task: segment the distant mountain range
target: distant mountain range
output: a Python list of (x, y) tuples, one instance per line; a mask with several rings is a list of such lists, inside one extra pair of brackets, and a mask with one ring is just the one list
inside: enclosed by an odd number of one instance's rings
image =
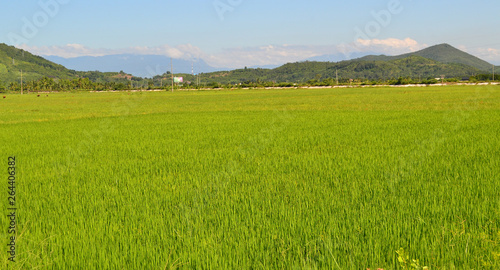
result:
[(248, 68), (259, 69), (257, 68), (266, 69), (273, 69), (278, 67), (282, 65), (254, 65), (256, 66), (252, 66)]
[[(140, 55), (123, 54), (94, 57), (88, 56), (72, 58), (64, 58), (56, 56), (47, 56), (44, 58), (73, 70), (86, 71), (116, 72), (122, 70), (135, 76), (150, 78), (154, 76), (163, 74), (171, 69), (169, 57), (158, 55)], [(427, 48), (417, 52), (410, 53), (394, 56), (376, 55), (372, 52), (356, 52), (348, 54), (344, 54), (340, 53), (318, 56), (307, 59), (304, 61), (325, 62), (336, 62), (353, 60), (358, 61), (388, 61), (402, 59), (411, 56), (419, 56), (447, 64), (462, 64), (486, 71), (491, 70), (492, 65), (487, 62), (453, 47), (447, 44), (442, 44)], [(209, 73), (219, 71), (226, 71), (231, 69), (225, 68), (216, 68), (209, 65), (201, 59), (197, 59), (192, 61), (180, 59), (173, 59), (174, 73), (182, 73), (186, 74), (195, 73)], [(275, 69), (281, 65), (267, 65), (265, 66), (255, 66), (249, 67), (255, 69), (259, 68), (270, 69)]]
[[(491, 72), (493, 66), (487, 62), (467, 53), (457, 49), (447, 44), (440, 44), (416, 52), (396, 56), (376, 55), (370, 55), (350, 60), (335, 62), (305, 61), (294, 63), (289, 63), (271, 70), (255, 69), (243, 69), (207, 74), (209, 81), (221, 83), (237, 83), (253, 81), (298, 82), (305, 82), (312, 80), (336, 79), (337, 77), (344, 81), (350, 79), (360, 79), (381, 80), (396, 79), (400, 77), (407, 77), (424, 79), (440, 77), (444, 74), (446, 78), (467, 77), (479, 74), (486, 74)], [(338, 59), (343, 55), (326, 55), (312, 59)]]
[[(69, 69), (84, 71), (89, 71), (112, 72), (123, 71), (138, 77), (150, 78), (154, 76), (163, 74), (171, 69), (170, 62), (170, 58), (162, 55), (145, 55), (119, 54), (121, 55), (94, 56), (87, 56), (71, 58), (65, 58), (57, 56), (43, 56), (45, 59), (64, 66)], [(192, 61), (180, 59), (173, 59), (174, 73), (180, 73), (189, 74), (193, 72), (196, 74), (201, 73), (206, 73), (231, 70), (230, 68), (216, 68), (209, 65), (204, 61), (200, 59)], [(336, 62), (357, 58), (368, 55), (370, 53), (355, 53), (347, 55), (339, 53), (339, 54), (324, 55), (310, 58), (304, 61)], [(273, 69), (282, 65), (257, 65), (248, 67), (254, 69), (260, 68), (267, 69)]]
[[(89, 71), (112, 72), (123, 71), (138, 77), (150, 78), (167, 72), (171, 70), (171, 58), (159, 55), (143, 55), (121, 54), (119, 55), (112, 55), (95, 57), (87, 56), (72, 58), (64, 58), (56, 56), (45, 56), (46, 59), (71, 69), (83, 71)], [(218, 71), (228, 69), (220, 69), (212, 67), (202, 60), (198, 59), (192, 61), (180, 59), (173, 59), (173, 73), (204, 73)]]
[(460, 78), (472, 76), (486, 72), (473, 67), (457, 63), (443, 63), (416, 55), (412, 55), (405, 58), (384, 61), (378, 60), (353, 60), (337, 62), (338, 63), (308, 61), (286, 64), (282, 66), (271, 70), (261, 69), (242, 69), (204, 74), (204, 78), (209, 82), (216, 82), (225, 84), (229, 83), (233, 84), (246, 82), (271, 81), (278, 82), (301, 83), (313, 80), (318, 82), (326, 79), (332, 81), (338, 77), (340, 82), (347, 82), (351, 79), (370, 80), (387, 80), (410, 77), (415, 78), (426, 79), (440, 77), (444, 74), (446, 78)]
[[(253, 81), (304, 82), (310, 80), (336, 79), (337, 75), (343, 79), (351, 78), (379, 80), (402, 77), (424, 78), (439, 77), (443, 74), (447, 77), (464, 77), (479, 74), (491, 73), (492, 65), (487, 62), (451, 46), (447, 44), (440, 44), (417, 52), (395, 56), (377, 55), (369, 55), (351, 60), (333, 62), (307, 61), (286, 64), (278, 67), (272, 66), (265, 68), (252, 68), (218, 71), (201, 60), (190, 61), (173, 59), (174, 74), (184, 74), (186, 81), (195, 81), (200, 78), (194, 78), (191, 67), (194, 67), (194, 73), (204, 73), (201, 79), (207, 82), (230, 83), (237, 83)], [(150, 78), (170, 71), (170, 58), (163, 56), (131, 55), (116, 55), (97, 57), (81, 57), (69, 59), (57, 57), (48, 57), (51, 61), (5, 44), (0, 44), (0, 83), (5, 84), (11, 82), (19, 82), (22, 69), (24, 81), (37, 80), (43, 77), (63, 79), (88, 78), (93, 81), (105, 82), (109, 81), (126, 80), (131, 78), (125, 72), (137, 76)], [(339, 55), (330, 55), (313, 59), (338, 59)], [(500, 67), (496, 67), (496, 74), (500, 74)], [(124, 73), (119, 74), (122, 69)], [(86, 72), (81, 70), (93, 71)]]
[(330, 54), (312, 57), (305, 60), (306, 61), (327, 62), (335, 62), (346, 61), (354, 59), (363, 57), (368, 55), (375, 54), (375, 52), (352, 52), (354, 53), (349, 53), (343, 54), (345, 53)]

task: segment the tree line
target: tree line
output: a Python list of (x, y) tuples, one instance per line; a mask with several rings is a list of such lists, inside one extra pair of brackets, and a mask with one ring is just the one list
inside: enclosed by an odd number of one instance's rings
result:
[[(219, 82), (212, 77), (208, 77), (200, 79), (195, 76), (184, 74), (186, 79), (184, 84), (174, 84), (174, 89), (216, 89), (225, 88), (229, 89), (240, 88), (255, 88), (278, 87), (282, 88), (295, 87), (326, 86), (371, 85), (383, 85), (434, 84), (442, 82), (446, 83), (463, 81), (472, 83), (493, 81), (493, 74), (480, 74), (464, 78), (463, 77), (447, 78), (443, 80), (431, 77), (422, 79), (423, 78), (404, 77), (385, 79), (372, 79), (358, 78), (354, 79), (346, 78), (322, 78), (321, 74), (317, 74), (314, 79), (300, 82), (281, 82), (266, 80), (262, 80), (258, 78), (250, 80), (230, 81)], [(11, 82), (5, 85), (0, 81), (0, 92), (10, 91), (13, 92), (20, 92), (21, 88), (25, 91), (30, 92), (47, 92), (54, 91), (58, 92), (71, 91), (110, 91), (133, 90), (148, 90), (157, 89), (170, 90), (172, 86), (171, 79), (167, 76), (156, 76), (150, 79), (146, 79), (135, 77), (129, 80), (115, 81), (93, 81), (89, 78), (63, 79), (57, 79), (46, 77), (36, 80), (31, 80), (24, 82), (21, 86), (20, 82)], [(500, 82), (500, 75), (495, 75), (494, 81)]]
[(57, 79), (46, 77), (44, 77), (38, 80), (30, 80), (22, 83), (22, 87), (20, 82), (11, 82), (5, 85), (0, 81), (0, 91), (10, 91), (17, 92), (21, 91), (21, 87), (24, 91), (40, 92), (51, 91), (105, 91), (128, 90), (135, 90), (153, 89), (157, 87), (154, 83), (152, 79), (140, 79), (121, 81), (105, 81), (95, 82), (88, 78), (78, 78), (70, 80), (68, 79)]

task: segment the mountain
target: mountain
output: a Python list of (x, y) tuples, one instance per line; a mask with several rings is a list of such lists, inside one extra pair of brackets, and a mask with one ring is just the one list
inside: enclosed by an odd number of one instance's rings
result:
[(11, 83), (20, 83), (21, 79), (21, 70), (22, 74), (23, 82), (36, 81), (46, 77), (56, 79), (62, 79), (73, 80), (79, 78), (88, 78), (94, 82), (106, 83), (107, 82), (126, 83), (132, 76), (127, 74), (115, 72), (88, 72), (71, 70), (61, 65), (32, 54), (26, 51), (1, 43), (0, 44), (0, 89)]
[(252, 66), (248, 68), (258, 69), (260, 68), (263, 69), (273, 69), (278, 67), (282, 65), (254, 65), (256, 66)]
[[(366, 53), (360, 53), (349, 55), (339, 54), (325, 55), (311, 58), (306, 61), (286, 64), (270, 70), (258, 68), (240, 69), (229, 71), (209, 73), (204, 76), (209, 82), (226, 83), (238, 83), (263, 81), (286, 82), (305, 82), (311, 80), (336, 79), (337, 75), (341, 80), (356, 79), (385, 80), (406, 77), (425, 79), (440, 77), (444, 74), (446, 78), (468, 77), (482, 73), (491, 73), (492, 65), (487, 62), (453, 47), (447, 44), (440, 44), (420, 51), (395, 56), (377, 55), (362, 55)], [(356, 58), (352, 60), (344, 60), (348, 58)], [(500, 78), (500, 73), (497, 73)]]
[(387, 61), (401, 59), (406, 58), (410, 56), (420, 56), (429, 59), (437, 61), (443, 63), (453, 63), (466, 65), (474, 67), (482, 71), (491, 71), (493, 65), (477, 57), (462, 51), (448, 44), (441, 44), (433, 46), (427, 48), (416, 52), (404, 54), (396, 56), (376, 55), (371, 55), (362, 57), (355, 60), (362, 61)]
[(1, 43), (0, 44), (0, 80), (4, 82), (11, 82), (15, 81), (19, 82), (21, 78), (21, 69), (24, 81), (37, 80), (43, 77), (50, 77), (67, 79), (76, 78), (76, 72), (68, 69), (63, 66), (47, 60), (39, 56), (36, 56), (26, 51)]
[(349, 53), (343, 54), (345, 53), (330, 54), (317, 56), (306, 59), (305, 61), (329, 62), (336, 62), (350, 60), (363, 57), (375, 53), (373, 52), (352, 52), (354, 53)]
[[(260, 68), (249, 68), (224, 71), (209, 72), (212, 68), (200, 59), (193, 62), (182, 60), (174, 60), (174, 73), (184, 77), (186, 81), (195, 82), (199, 80), (204, 83), (230, 83), (234, 84), (249, 82), (278, 82), (297, 83), (310, 81), (335, 80), (338, 75), (340, 81), (347, 82), (352, 79), (386, 80), (411, 77), (423, 79), (434, 78), (444, 75), (448, 78), (461, 77), (467, 77), (473, 75), (491, 73), (492, 65), (478, 58), (456, 49), (446, 44), (441, 44), (413, 53), (396, 56), (374, 55), (366, 56), (352, 60), (336, 62), (327, 62), (309, 61), (290, 63), (270, 69)], [(40, 79), (44, 77), (63, 79), (88, 78), (94, 82), (106, 83), (111, 82), (127, 84), (131, 80), (148, 84), (140, 78), (134, 78), (130, 75), (118, 71), (123, 70), (139, 76), (154, 77), (170, 70), (170, 58), (162, 56), (118, 55), (113, 55), (105, 57), (81, 57), (77, 59), (69, 59), (53, 57), (48, 58), (63, 64), (77, 63), (86, 70), (94, 70), (111, 71), (105, 73), (98, 71), (75, 71), (25, 51), (0, 43), (0, 88), (11, 82), (19, 82), (22, 69), (24, 82)], [(194, 62), (194, 73), (204, 73), (196, 77), (191, 74), (191, 66)], [(497, 66), (496, 77), (500, 78), (500, 70)]]
[[(127, 73), (133, 74), (134, 76), (150, 78), (154, 76), (159, 75), (171, 70), (171, 61), (170, 57), (158, 55), (143, 55), (122, 54), (118, 55), (111, 55), (95, 57), (89, 56), (70, 58), (64, 58), (56, 56), (46, 56), (47, 59), (71, 69), (85, 71), (116, 72), (122, 70)], [(194, 67), (194, 73), (204, 73), (217, 71), (225, 69), (218, 69), (210, 66), (200, 58), (192, 61), (179, 59), (173, 59), (173, 73), (186, 73), (190, 74)]]
[(287, 82), (305, 82), (313, 80), (336, 79), (337, 75), (341, 80), (358, 79), (383, 80), (396, 79), (400, 77), (407, 77), (425, 79), (439, 77), (444, 74), (446, 78), (463, 77), (467, 77), (476, 74), (481, 73), (480, 69), (462, 64), (454, 63), (443, 63), (416, 55), (411, 55), (405, 58), (401, 58), (390, 60), (365, 60), (367, 61), (355, 60), (336, 62), (338, 63), (309, 61), (293, 63), (289, 63), (277, 68), (271, 70), (261, 69), (241, 69), (229, 71), (204, 74), (204, 78), (210, 82), (227, 83), (238, 83), (262, 81)]

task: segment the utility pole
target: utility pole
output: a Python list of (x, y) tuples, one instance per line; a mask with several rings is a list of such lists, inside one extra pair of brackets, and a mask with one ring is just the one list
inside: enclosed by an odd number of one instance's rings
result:
[(21, 69), (21, 95), (23, 95), (23, 74)]
[(338, 85), (339, 84), (338, 77), (338, 69), (336, 69), (336, 84)]
[(495, 81), (495, 65), (493, 65), (493, 70), (492, 68), (493, 72), (493, 81)]
[(172, 84), (172, 92), (174, 92), (174, 82), (173, 67), (173, 61), (171, 57), (171, 70)]

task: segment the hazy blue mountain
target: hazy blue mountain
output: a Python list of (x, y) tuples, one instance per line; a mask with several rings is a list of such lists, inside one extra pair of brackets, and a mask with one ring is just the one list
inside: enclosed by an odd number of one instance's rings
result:
[[(170, 58), (165, 56), (155, 55), (142, 55), (122, 54), (120, 55), (112, 55), (95, 57), (87, 56), (72, 58), (64, 58), (56, 56), (45, 56), (45, 58), (53, 62), (74, 70), (85, 71), (116, 72), (121, 71), (140, 77), (151, 77), (162, 74), (171, 70)], [(173, 59), (173, 73), (191, 73), (193, 66), (195, 74), (225, 70), (227, 69), (216, 68), (212, 67), (202, 60), (198, 59), (192, 61), (180, 59)]]
[(355, 52), (346, 54), (342, 53), (332, 54), (322, 55), (318, 56), (309, 58), (304, 61), (328, 62), (337, 62), (355, 59), (358, 58), (373, 54), (375, 54), (375, 52)]
[(283, 64), (278, 64), (280, 65), (257, 65), (249, 67), (250, 68), (255, 69), (259, 68), (264, 69), (273, 69), (278, 67), (282, 65)]

